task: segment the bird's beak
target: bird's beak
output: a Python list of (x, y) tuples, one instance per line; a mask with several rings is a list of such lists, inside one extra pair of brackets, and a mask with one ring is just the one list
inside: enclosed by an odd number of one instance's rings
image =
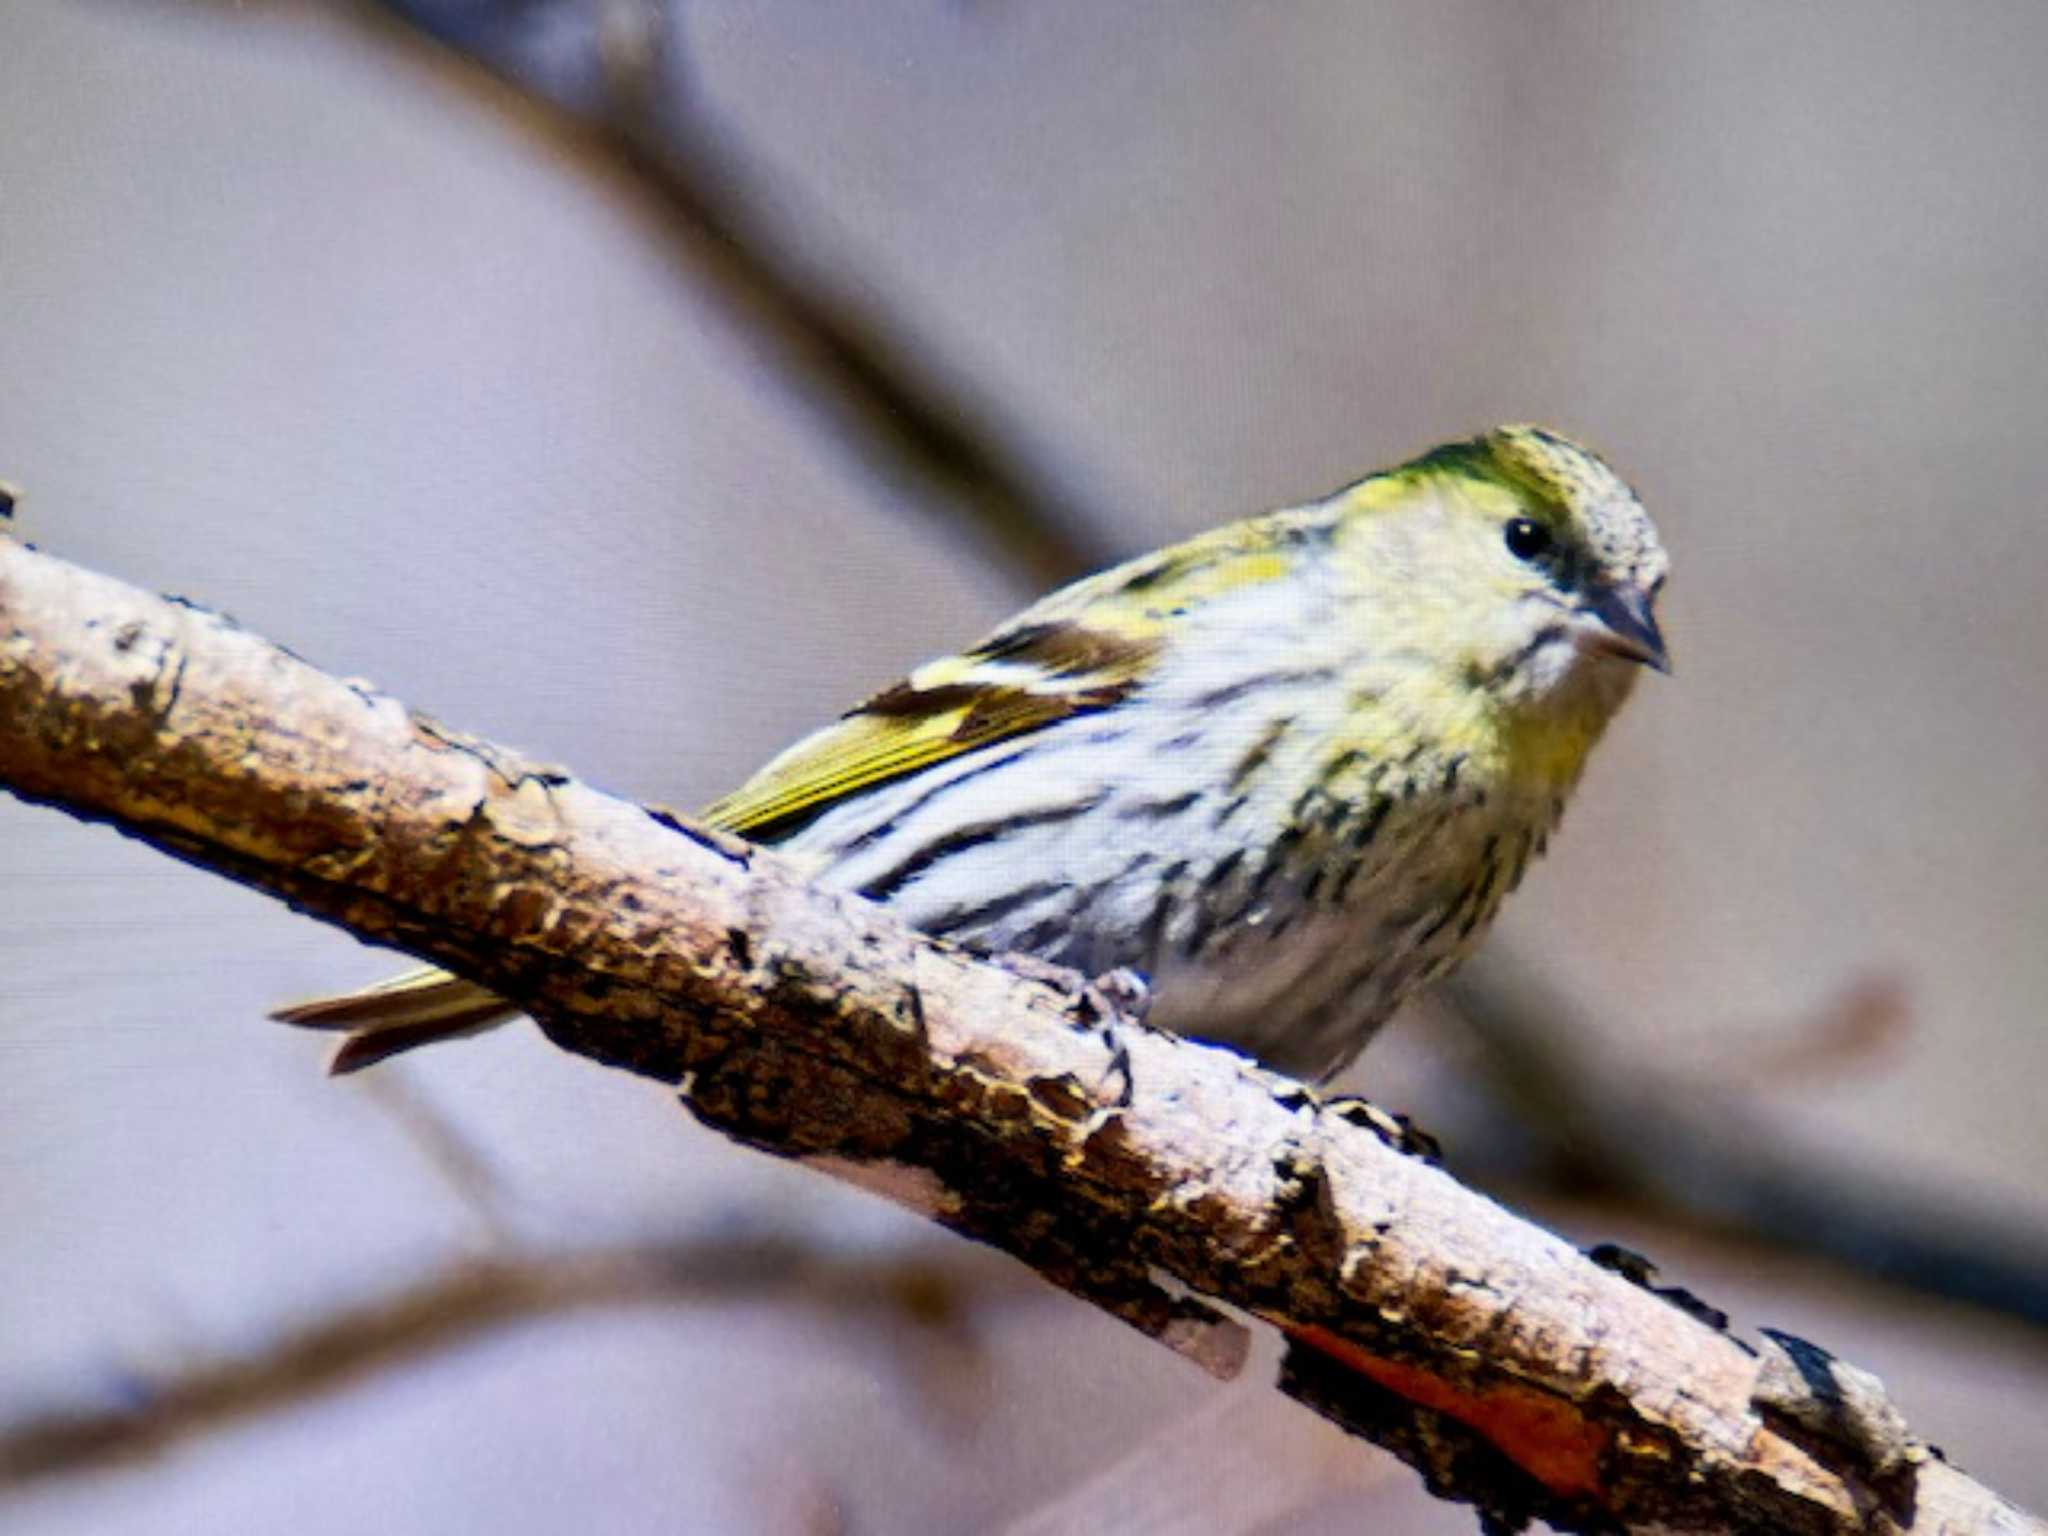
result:
[(1595, 590), (1579, 607), (1584, 622), (1580, 631), (1581, 641), (1587, 648), (1652, 667), (1663, 674), (1671, 671), (1666, 645), (1652, 613), (1652, 595), (1638, 588), (1608, 587)]

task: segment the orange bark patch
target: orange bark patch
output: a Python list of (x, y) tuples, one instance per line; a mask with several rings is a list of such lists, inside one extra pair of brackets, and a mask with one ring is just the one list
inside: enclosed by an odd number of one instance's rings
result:
[(1586, 1418), (1570, 1401), (1526, 1385), (1507, 1381), (1472, 1390), (1418, 1366), (1374, 1355), (1320, 1327), (1292, 1327), (1289, 1335), (1413, 1403), (1447, 1415), (1477, 1432), (1555, 1495), (1568, 1498), (1592, 1496), (1600, 1493), (1600, 1461), (1612, 1438), (1610, 1429)]

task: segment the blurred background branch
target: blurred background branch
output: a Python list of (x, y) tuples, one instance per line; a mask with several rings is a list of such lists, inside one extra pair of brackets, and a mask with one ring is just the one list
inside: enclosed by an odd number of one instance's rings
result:
[(660, 0), (341, 0), (350, 12), (432, 50), (447, 74), (476, 89), (494, 83), (493, 98), (601, 173), (621, 177), (641, 196), (689, 281), (707, 289), (793, 392), (849, 448), (901, 491), (903, 503), (974, 531), (1029, 590), (1056, 585), (1123, 553), (1101, 535), (1102, 521), (1055, 482), (1024, 443), (1033, 440), (958, 373), (930, 362), (931, 348), (900, 315), (890, 314), (848, 263), (807, 261), (774, 236), (758, 212), (762, 176), (691, 98), (669, 7)]
[[(1585, 1047), (1584, 1008), (1515, 957), (1493, 954), (1446, 985), (1439, 1005), (1475, 1037), (1490, 1099), (1503, 1112), (1491, 1125), (1472, 1123), (1446, 1157), (1493, 1187), (1623, 1202), (1662, 1222), (1681, 1222), (1740, 1241), (1766, 1243), (1831, 1259), (1861, 1274), (2048, 1326), (2048, 1236), (2003, 1222), (1952, 1195), (1944, 1198), (1863, 1175), (1822, 1148), (1792, 1148), (1760, 1135), (1725, 1083), (1699, 1069), (1687, 1077), (1644, 1059), (1604, 1059)], [(1819, 1022), (1815, 1034), (1833, 1038), (1868, 1021), (1837, 1016)], [(1901, 1135), (1939, 1134), (1938, 1127), (1904, 1126)], [(1828, 1055), (1819, 1039), (1800, 1059)]]
[(931, 1253), (886, 1257), (832, 1256), (796, 1235), (756, 1232), (639, 1243), (573, 1252), (512, 1254), (473, 1258), (382, 1295), (342, 1305), (245, 1357), (204, 1363), (155, 1380), (124, 1373), (126, 1401), (116, 1407), (47, 1409), (0, 1426), (0, 1491), (48, 1478), (76, 1475), (163, 1452), (184, 1439), (350, 1387), (378, 1370), (410, 1368), (492, 1331), (590, 1309), (701, 1305), (715, 1301), (814, 1309), (841, 1318), (852, 1337), (868, 1333), (876, 1346), (863, 1352), (917, 1387), (920, 1361), (906, 1326), (971, 1349), (959, 1325), (968, 1293), (981, 1305), (1008, 1283), (1032, 1284), (1022, 1271), (998, 1268), (966, 1249), (955, 1259)]

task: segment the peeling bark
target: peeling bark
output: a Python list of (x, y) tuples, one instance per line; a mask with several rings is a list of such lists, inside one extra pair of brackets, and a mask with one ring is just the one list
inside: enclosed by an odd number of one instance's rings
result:
[(675, 1086), (693, 1115), (751, 1146), (890, 1185), (946, 1225), (1016, 1255), (1051, 1280), (1220, 1370), (1242, 1356), (1221, 1303), (1281, 1325), (1293, 1343), (1284, 1388), (1411, 1461), (1442, 1495), (1474, 1501), (1498, 1530), (1538, 1515), (1563, 1529), (1817, 1533), (2045, 1530), (1908, 1438), (1859, 1372), (1836, 1381), (1824, 1351), (1760, 1352), (1489, 1202), (1289, 1080), (1119, 1018), (1091, 988), (1013, 973), (917, 935), (858, 898), (811, 888), (775, 854), (590, 788), (564, 772), (444, 728), (364, 685), (335, 680), (212, 612), (148, 595), (0, 538), (0, 784), (258, 888), (365, 938), (427, 957), (518, 1001), (560, 1046)]

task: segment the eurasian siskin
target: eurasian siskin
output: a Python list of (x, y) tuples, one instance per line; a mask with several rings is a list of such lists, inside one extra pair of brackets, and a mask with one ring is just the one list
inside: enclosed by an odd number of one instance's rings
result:
[[(775, 758), (703, 817), (803, 860), (818, 881), (878, 900), (914, 927), (986, 953), (1020, 952), (1090, 974), (1130, 968), (1148, 980), (1151, 1023), (1239, 1048), (1282, 1071), (1320, 1080), (1347, 1064), (1408, 993), (1447, 972), (1474, 947), (1557, 823), (1591, 748), (1629, 693), (1638, 664), (1667, 665), (1653, 610), (1668, 564), (1654, 527), (1631, 490), (1593, 453), (1544, 429), (1516, 425), (1444, 447), (1303, 506), (1247, 519), (1083, 579), (1040, 600), (967, 651), (929, 663)], [(337, 1071), (511, 1015), (484, 989), (431, 969), (281, 1012), (288, 1021), (348, 1029)]]

